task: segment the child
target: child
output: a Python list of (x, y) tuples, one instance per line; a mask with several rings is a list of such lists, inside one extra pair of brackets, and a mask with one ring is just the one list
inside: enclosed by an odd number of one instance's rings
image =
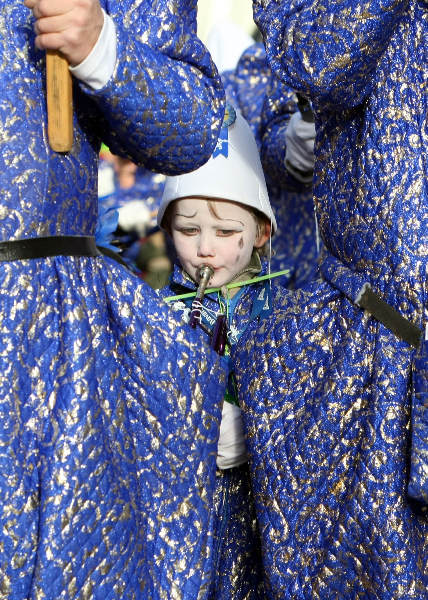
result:
[[(266, 261), (260, 259), (276, 223), (269, 201), (264, 177), (255, 140), (246, 120), (229, 105), (217, 146), (208, 163), (189, 174), (167, 178), (162, 201), (158, 215), (158, 223), (171, 237), (180, 265), (176, 266), (168, 287), (161, 291), (175, 311), (182, 311), (184, 318), (203, 328), (210, 337), (212, 346), (221, 353), (234, 344), (250, 322), (270, 312), (270, 275), (260, 278), (266, 271)], [(217, 458), (217, 470), (213, 525), (213, 569), (209, 599), (252, 600), (265, 598), (261, 561), (260, 544), (252, 496), (240, 410), (235, 392), (234, 377), (231, 372), (223, 408)], [(199, 283), (199, 270), (205, 266), (211, 267), (208, 293), (196, 304), (194, 291)]]

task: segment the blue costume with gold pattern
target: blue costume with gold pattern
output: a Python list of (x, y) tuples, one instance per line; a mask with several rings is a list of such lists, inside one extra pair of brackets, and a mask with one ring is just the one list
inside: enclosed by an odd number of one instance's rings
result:
[[(200, 491), (214, 488), (215, 455), (224, 386), (224, 371), (199, 336), (182, 327), (150, 289), (114, 262), (101, 257), (58, 256), (0, 263), (0, 595), (2, 599), (107, 599), (204, 598), (213, 541), (208, 534), (209, 504)], [(55, 154), (48, 148), (46, 132), (44, 54), (34, 48), (33, 15), (21, 2), (1, 1), (0, 133), (1, 241), (48, 236), (93, 236), (97, 219), (97, 159), (101, 138), (116, 152), (158, 171), (175, 173), (197, 167), (211, 155), (222, 119), (223, 90), (207, 53), (195, 34), (195, 1), (102, 1), (116, 25), (118, 62), (110, 82), (98, 92), (74, 81), (74, 146), (68, 155)]]
[[(310, 98), (315, 109), (317, 130), (314, 193), (321, 234), (327, 250), (321, 266), (323, 280), (276, 299), (274, 314), (256, 330), (248, 329), (236, 350), (236, 373), (248, 443), (269, 598), (309, 600), (426, 600), (428, 587), (427, 452), (427, 384), (426, 349), (420, 341), (428, 318), (427, 259), (428, 254), (427, 143), (427, 3), (422, 0), (294, 0), (286, 1), (262, 0), (254, 2), (256, 20), (264, 36), (270, 68), (287, 84)], [(368, 294), (368, 283), (381, 313), (361, 300)], [(405, 328), (419, 331), (419, 342), (405, 341)]]

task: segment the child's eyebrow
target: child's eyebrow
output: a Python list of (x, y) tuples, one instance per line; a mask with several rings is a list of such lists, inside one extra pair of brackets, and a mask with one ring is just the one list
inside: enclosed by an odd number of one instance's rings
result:
[(177, 212), (176, 215), (176, 216), (180, 216), (186, 218), (192, 218), (196, 216), (197, 212), (198, 211), (194, 211), (196, 212), (191, 215), (186, 215), (182, 213)]
[(220, 220), (229, 221), (230, 221), (234, 223), (238, 223), (243, 227), (245, 227), (244, 223), (238, 220), (236, 220), (228, 218), (223, 218)]

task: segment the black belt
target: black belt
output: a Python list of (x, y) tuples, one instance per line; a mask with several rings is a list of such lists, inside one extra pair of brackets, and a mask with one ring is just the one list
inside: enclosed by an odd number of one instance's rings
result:
[(101, 246), (98, 247), (100, 253), (114, 260), (131, 271), (131, 269), (128, 263), (116, 252), (108, 248)]
[(418, 348), (420, 344), (422, 336), (422, 332), (420, 328), (405, 318), (397, 311), (381, 298), (366, 284), (359, 297), (356, 301), (357, 305), (366, 310), (375, 318), (391, 331), (398, 337), (414, 347)]
[(396, 310), (381, 298), (376, 292), (372, 290), (370, 285), (365, 279), (364, 274), (355, 272), (345, 265), (339, 259), (328, 253), (320, 265), (320, 269), (323, 276), (331, 285), (339, 290), (354, 303), (362, 309), (367, 311), (398, 337), (413, 347), (418, 348), (422, 338), (422, 329), (404, 317)]
[(39, 237), (0, 242), (0, 261), (6, 262), (18, 260), (44, 258), (48, 257), (61, 255), (68, 256), (99, 256), (100, 252), (97, 248), (94, 237), (90, 236), (50, 236), (48, 237)]

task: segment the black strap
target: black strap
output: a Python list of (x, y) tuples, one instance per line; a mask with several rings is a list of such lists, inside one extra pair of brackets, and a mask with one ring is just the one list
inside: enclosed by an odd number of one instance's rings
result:
[(108, 248), (102, 246), (98, 246), (98, 249), (100, 253), (114, 260), (129, 270), (131, 270), (129, 264), (116, 252)]
[(384, 325), (398, 337), (418, 349), (421, 340), (422, 332), (418, 327), (409, 321), (382, 299), (366, 284), (356, 303), (362, 308), (366, 310), (374, 317)]
[(6, 262), (18, 260), (43, 258), (60, 255), (71, 256), (99, 256), (100, 252), (97, 248), (94, 237), (90, 236), (51, 236), (47, 237), (39, 237), (0, 242), (0, 261)]

